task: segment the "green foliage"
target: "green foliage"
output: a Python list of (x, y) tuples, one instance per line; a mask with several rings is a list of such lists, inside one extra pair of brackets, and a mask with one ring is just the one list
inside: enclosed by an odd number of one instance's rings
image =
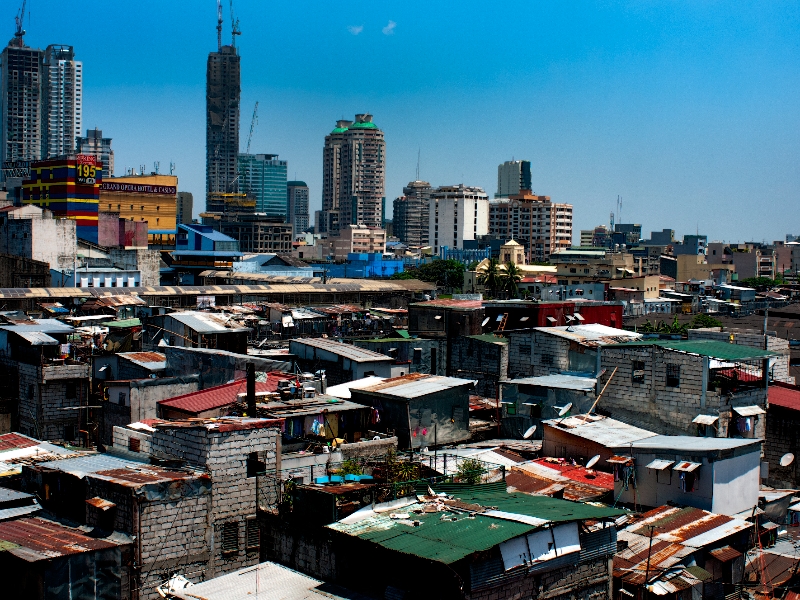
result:
[(778, 274), (776, 279), (772, 279), (764, 277), (757, 277), (749, 278), (739, 281), (738, 284), (743, 286), (752, 288), (763, 291), (781, 284), (786, 283), (782, 275)]
[(480, 482), (482, 477), (487, 471), (482, 462), (477, 459), (466, 459), (460, 463), (457, 469), (459, 480), (461, 483), (475, 484)]
[(522, 278), (522, 272), (515, 263), (509, 262), (504, 265), (505, 269), (504, 273), (501, 275), (504, 289), (508, 294), (510, 298), (516, 298), (519, 293), (518, 285)]
[(676, 314), (673, 321), (670, 325), (665, 321), (661, 320), (652, 322), (648, 319), (645, 323), (637, 328), (638, 332), (643, 333), (679, 334), (684, 335), (686, 334), (690, 324), (681, 324)]
[(342, 475), (360, 475), (364, 473), (360, 465), (355, 459), (349, 459), (342, 462), (341, 465), (340, 471)]
[(696, 314), (689, 325), (689, 329), (706, 328), (722, 327), (722, 322), (706, 314)]
[(490, 258), (488, 264), (481, 269), (478, 278), (478, 282), (486, 287), (491, 293), (493, 297), (496, 293), (501, 284), (501, 277), (498, 260), (494, 258)]
[(425, 282), (434, 283), (439, 287), (460, 289), (463, 285), (463, 275), (465, 268), (461, 262), (451, 259), (446, 260), (440, 259), (434, 259), (433, 262), (422, 264), (418, 267), (409, 267), (404, 272), (393, 275), (391, 279), (418, 279)]
[(466, 268), (467, 271), (475, 271), (478, 265), (479, 265), (479, 261), (472, 261)]

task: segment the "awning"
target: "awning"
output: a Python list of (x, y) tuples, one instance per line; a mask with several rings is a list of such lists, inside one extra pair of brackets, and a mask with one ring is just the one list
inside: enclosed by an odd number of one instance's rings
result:
[(553, 323), (557, 322), (557, 319), (553, 318), (555, 317), (547, 316), (546, 318), (549, 322), (553, 322)]
[(666, 469), (672, 465), (673, 465), (675, 461), (659, 459), (657, 459), (646, 465), (646, 468), (658, 470), (662, 470)]
[(779, 525), (771, 521), (767, 520), (764, 520), (759, 523), (759, 526), (763, 529), (767, 530), (771, 530), (775, 529), (779, 527)]
[(632, 458), (627, 456), (612, 456), (606, 460), (607, 462), (613, 464), (626, 464), (633, 460)]
[(760, 406), (752, 405), (754, 406), (737, 407), (733, 407), (733, 411), (739, 415), (744, 417), (761, 415), (766, 414), (764, 410)]
[(731, 546), (728, 545), (712, 550), (708, 552), (718, 560), (722, 562), (728, 562), (742, 556), (742, 553), (734, 549)]
[(697, 463), (685, 461), (681, 461), (674, 466), (672, 470), (679, 471), (688, 472), (692, 472), (701, 466), (701, 463)]
[(702, 414), (695, 417), (692, 422), (697, 424), (710, 425), (714, 425), (718, 421), (719, 417), (711, 415), (704, 415)]
[(45, 333), (40, 331), (25, 331), (17, 332), (12, 329), (8, 329), (28, 342), (30, 344), (34, 346), (55, 345), (59, 345), (58, 341)]

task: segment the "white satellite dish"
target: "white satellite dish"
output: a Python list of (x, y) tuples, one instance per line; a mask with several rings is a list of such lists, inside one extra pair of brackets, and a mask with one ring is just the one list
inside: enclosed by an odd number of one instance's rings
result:
[(588, 469), (592, 468), (599, 460), (600, 459), (600, 455), (595, 455), (587, 462), (586, 467)]
[(782, 456), (780, 460), (780, 464), (782, 467), (786, 467), (790, 465), (794, 460), (795, 456), (791, 453), (787, 453)]
[(523, 435), (523, 439), (529, 439), (533, 435), (537, 428), (535, 425), (530, 427), (525, 431)]
[(573, 405), (573, 403), (571, 402), (562, 407), (553, 407), (559, 409), (558, 414), (559, 417), (563, 416), (568, 412), (569, 412)]
[(490, 319), (490, 317), (486, 317), (482, 322), (482, 326), (486, 326)]

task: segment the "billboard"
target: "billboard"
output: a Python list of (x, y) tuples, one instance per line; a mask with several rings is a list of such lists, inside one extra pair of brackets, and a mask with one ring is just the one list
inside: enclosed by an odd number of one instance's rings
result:
[(98, 175), (101, 171), (101, 167), (98, 163), (97, 158), (93, 155), (76, 155), (76, 183), (79, 184), (94, 185), (98, 183)]
[(30, 161), (26, 160), (17, 160), (15, 161), (3, 161), (2, 168), (4, 179), (13, 178), (30, 179)]

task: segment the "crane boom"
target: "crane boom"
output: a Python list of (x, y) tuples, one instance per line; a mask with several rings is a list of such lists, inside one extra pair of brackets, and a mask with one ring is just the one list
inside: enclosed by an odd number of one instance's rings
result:
[(250, 153), (251, 142), (255, 127), (257, 123), (257, 119), (258, 101), (256, 101), (251, 122), (251, 124), (247, 141), (246, 154)]
[(222, 4), (221, 0), (217, 0), (217, 27), (218, 51), (222, 50), (221, 49), (222, 29), (223, 18), (222, 9)]
[(235, 48), (236, 40), (236, 36), (241, 34), (239, 27), (239, 20), (235, 18), (233, 4), (233, 0), (230, 0), (231, 25), (232, 27), (232, 42), (231, 46)]
[(14, 45), (20, 48), (24, 47), (23, 37), (26, 32), (23, 28), (25, 11), (26, 5), (27, 0), (23, 0), (21, 8), (19, 12), (15, 18), (15, 22), (16, 26), (14, 37)]

